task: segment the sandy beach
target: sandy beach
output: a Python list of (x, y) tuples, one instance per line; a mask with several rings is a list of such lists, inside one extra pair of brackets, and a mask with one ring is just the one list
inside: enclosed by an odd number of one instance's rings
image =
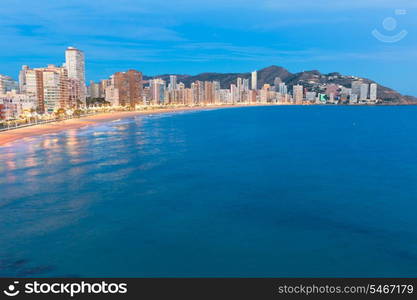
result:
[(56, 133), (64, 130), (81, 128), (82, 127), (95, 124), (119, 119), (133, 116), (155, 114), (200, 110), (208, 110), (218, 108), (243, 107), (231, 105), (229, 106), (223, 105), (221, 106), (188, 107), (174, 108), (154, 109), (150, 109), (142, 111), (129, 111), (115, 112), (101, 113), (96, 115), (61, 121), (37, 125), (0, 132), (0, 147), (21, 139), (48, 134)]

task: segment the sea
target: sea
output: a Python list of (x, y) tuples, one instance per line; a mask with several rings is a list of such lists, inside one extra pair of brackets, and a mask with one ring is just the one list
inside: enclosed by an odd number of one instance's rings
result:
[(226, 108), (131, 117), (17, 141), (0, 148), (0, 277), (415, 277), (417, 273), (417, 106), (266, 106)]

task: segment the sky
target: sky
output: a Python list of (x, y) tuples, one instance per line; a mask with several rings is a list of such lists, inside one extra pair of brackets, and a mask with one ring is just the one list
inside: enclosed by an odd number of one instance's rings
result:
[(21, 65), (26, 64), (32, 67), (40, 67), (49, 64), (63, 64), (65, 47), (74, 46), (84, 51), (86, 56), (86, 73), (88, 81), (107, 78), (116, 71), (136, 69), (147, 75), (170, 74), (196, 74), (204, 72), (247, 72), (273, 65), (285, 67), (291, 72), (318, 70), (324, 73), (335, 72), (369, 78), (405, 94), (417, 96), (417, 0), (256, 0), (193, 0), (96, 0), (92, 1), (78, 0), (0, 0), (0, 73), (16, 78)]

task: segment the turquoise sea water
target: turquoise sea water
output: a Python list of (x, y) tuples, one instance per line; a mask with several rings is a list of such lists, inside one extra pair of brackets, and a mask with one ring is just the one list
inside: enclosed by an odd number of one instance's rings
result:
[(141, 116), (16, 142), (0, 149), (0, 276), (159, 277), (193, 276), (284, 277), (362, 277), (389, 276), (416, 277), (417, 270), (417, 107), (292, 107), (239, 108), (149, 116)]

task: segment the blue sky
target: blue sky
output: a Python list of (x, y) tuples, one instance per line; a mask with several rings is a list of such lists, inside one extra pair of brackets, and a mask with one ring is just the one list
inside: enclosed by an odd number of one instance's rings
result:
[[(85, 51), (86, 57), (87, 78), (95, 80), (107, 77), (117, 71), (135, 68), (148, 75), (171, 73), (192, 74), (203, 72), (247, 72), (274, 64), (288, 68), (292, 72), (315, 69), (325, 72), (337, 71), (346, 74), (368, 77), (404, 93), (417, 96), (417, 0), (314, 0), (226, 0), (197, 1), (185, 0), (169, 1), (149, 0), (52, 0), (33, 1), (21, 0), (0, 0), (0, 73), (16, 77), (22, 64), (38, 67), (50, 63), (61, 64), (64, 59), (64, 51), (67, 46), (75, 46)], [(393, 36), (403, 30), (408, 31), (406, 37), (395, 43), (387, 43), (379, 40), (371, 33), (375, 29), (388, 36)], [(397, 21), (396, 28), (384, 26), (383, 21), (390, 17)]]

